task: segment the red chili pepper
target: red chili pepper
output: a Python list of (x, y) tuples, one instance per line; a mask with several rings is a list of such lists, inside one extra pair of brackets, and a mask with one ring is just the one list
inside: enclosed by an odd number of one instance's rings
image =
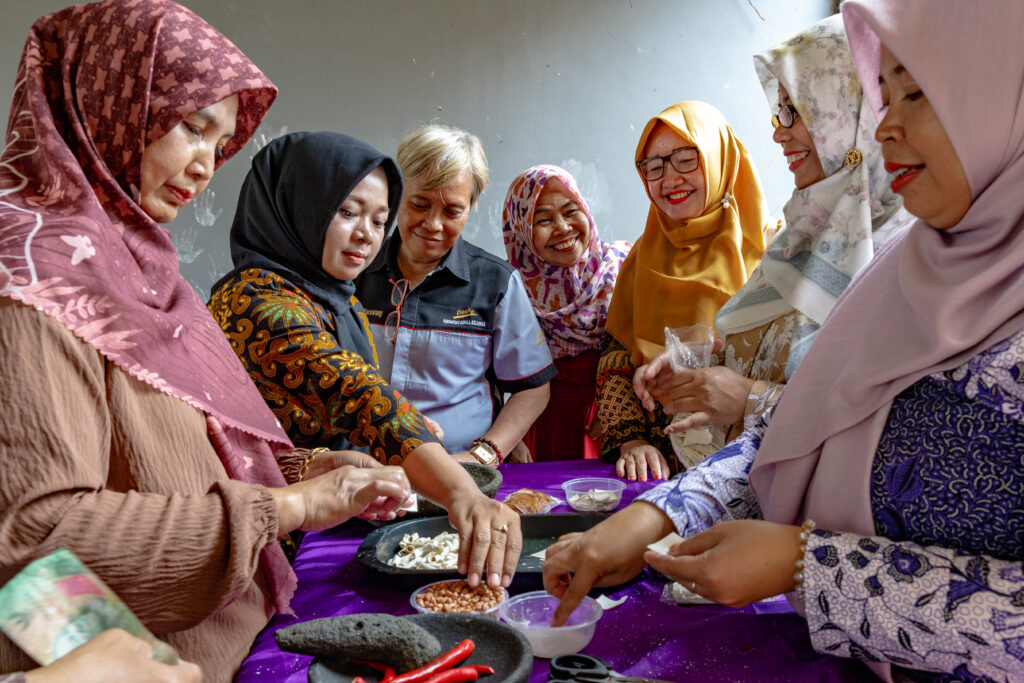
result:
[(447, 670), (436, 674), (424, 680), (423, 683), (460, 683), (478, 680), (479, 674), (477, 670), (474, 666), (467, 666)]
[(357, 677), (353, 678), (352, 683), (368, 683), (362, 677), (356, 676)]
[(485, 665), (466, 665), (470, 668), (474, 668), (479, 674), (489, 675), (495, 672), (493, 668), (489, 666)]
[(430, 662), (423, 666), (398, 675), (392, 679), (390, 683), (421, 683), (427, 680), (431, 675), (450, 669), (470, 656), (476, 647), (471, 639), (465, 639), (449, 651), (440, 655)]
[[(383, 674), (383, 678), (381, 679), (380, 683), (390, 682), (395, 677), (396, 673), (394, 668), (385, 664), (368, 660), (352, 659), (353, 663), (371, 668)], [(353, 683), (357, 683), (355, 680)]]

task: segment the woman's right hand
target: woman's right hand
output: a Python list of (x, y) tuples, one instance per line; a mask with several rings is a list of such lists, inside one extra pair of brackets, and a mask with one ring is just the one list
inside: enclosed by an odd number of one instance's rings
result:
[(402, 468), (398, 467), (363, 468), (350, 466), (343, 466), (316, 477), (283, 488), (269, 489), (277, 507), (279, 522), (279, 533), (283, 535), (292, 530), (316, 531), (330, 528), (361, 514), (373, 515), (381, 519), (393, 519), (399, 507), (412, 495), (411, 486)]
[(671, 471), (665, 458), (657, 448), (642, 440), (634, 440), (625, 443), (620, 448), (620, 456), (616, 463), (616, 472), (619, 477), (626, 478), (631, 481), (646, 481), (649, 470), (654, 479), (669, 479)]
[(102, 632), (84, 644), (47, 666), (26, 673), (26, 683), (47, 683), (73, 680), (77, 683), (198, 683), (202, 678), (200, 668), (193, 663), (182, 661), (173, 666), (153, 660), (153, 646), (121, 629), (111, 629)]
[(543, 569), (543, 584), (548, 593), (560, 599), (560, 603), (553, 616), (552, 626), (562, 625), (593, 586), (608, 586), (622, 584), (636, 576), (646, 566), (643, 556), (648, 545), (662, 538), (673, 530), (672, 522), (660, 509), (646, 502), (639, 502), (631, 505), (583, 533), (573, 533), (565, 535), (547, 549)]

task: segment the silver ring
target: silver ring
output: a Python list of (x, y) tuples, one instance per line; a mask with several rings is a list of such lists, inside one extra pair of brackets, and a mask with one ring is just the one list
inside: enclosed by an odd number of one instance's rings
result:
[(497, 527), (493, 528), (494, 531), (503, 533), (507, 533), (509, 530), (509, 524), (505, 524), (500, 527)]

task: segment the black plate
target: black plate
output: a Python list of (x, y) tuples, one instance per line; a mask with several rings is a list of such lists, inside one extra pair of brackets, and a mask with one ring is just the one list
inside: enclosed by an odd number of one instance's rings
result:
[[(373, 569), (391, 575), (398, 580), (408, 579), (406, 585), (423, 585), (430, 582), (460, 576), (456, 570), (402, 569), (388, 564), (404, 535), (416, 532), (423, 536), (432, 537), (446, 531), (455, 531), (445, 516), (405, 521), (376, 529), (366, 537), (357, 552), (356, 560)], [(552, 514), (520, 515), (523, 536), (523, 547), (513, 584), (515, 588), (538, 585), (541, 581), (542, 561), (530, 555), (549, 546), (563, 534), (587, 530), (610, 515), (600, 513), (575, 513), (571, 514)]]
[[(482, 681), (517, 683), (527, 683), (533, 663), (533, 650), (526, 638), (516, 629), (492, 618), (469, 615), (445, 614), (418, 614), (405, 617), (432, 633), (440, 642), (443, 650), (448, 650), (466, 638), (471, 638), (476, 645), (472, 655), (466, 660), (466, 664), (484, 664), (495, 668), (495, 675), (481, 677)], [(346, 659), (332, 659), (316, 657), (310, 666), (308, 676), (309, 683), (350, 683), (355, 675), (361, 675), (369, 682), (380, 681), (380, 676), (377, 672), (353, 664)]]

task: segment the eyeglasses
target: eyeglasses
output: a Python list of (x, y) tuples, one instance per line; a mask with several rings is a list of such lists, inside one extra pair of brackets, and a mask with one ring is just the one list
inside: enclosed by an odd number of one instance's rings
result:
[(390, 299), (392, 305), (397, 308), (389, 313), (385, 321), (384, 330), (384, 336), (390, 342), (395, 343), (396, 341), (401, 319), (401, 308), (408, 290), (409, 284), (408, 279), (402, 278), (396, 281), (391, 279), (393, 286)]
[(679, 174), (691, 172), (699, 167), (698, 147), (684, 147), (675, 150), (668, 156), (654, 156), (638, 161), (636, 165), (646, 181), (653, 181), (663, 177), (665, 166), (667, 160)]
[(780, 105), (780, 109), (778, 115), (773, 115), (772, 122), (774, 128), (782, 127), (787, 129), (793, 126), (799, 114), (793, 105), (790, 104), (786, 105)]

